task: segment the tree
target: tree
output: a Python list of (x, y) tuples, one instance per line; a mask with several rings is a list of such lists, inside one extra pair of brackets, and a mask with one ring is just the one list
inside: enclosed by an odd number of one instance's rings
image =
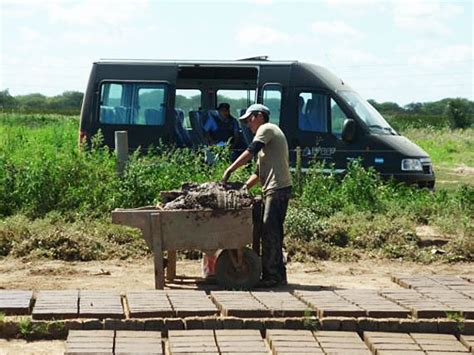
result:
[(450, 100), (448, 104), (446, 110), (446, 114), (448, 118), (451, 128), (466, 128), (474, 124), (474, 114), (472, 108), (472, 106), (468, 100), (460, 98)]
[(0, 91), (0, 109), (12, 109), (16, 107), (17, 107), (17, 103), (14, 97), (10, 95), (9, 90), (10, 89), (5, 89), (7, 90)]

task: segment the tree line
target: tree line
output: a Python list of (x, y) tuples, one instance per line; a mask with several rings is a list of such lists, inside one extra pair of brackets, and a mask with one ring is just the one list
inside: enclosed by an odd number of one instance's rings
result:
[[(387, 102), (379, 103), (374, 100), (367, 100), (396, 128), (400, 128), (407, 125), (425, 127), (427, 126), (440, 127), (448, 126), (452, 128), (466, 128), (474, 125), (474, 102), (463, 98), (446, 98), (438, 101), (421, 103), (422, 102), (415, 102), (402, 106), (394, 102)], [(0, 111), (12, 112), (37, 113), (42, 113), (79, 114), (84, 94), (77, 91), (65, 91), (60, 95), (49, 97), (39, 93), (24, 95), (12, 96), (7, 89), (0, 92)], [(196, 106), (191, 103), (186, 103), (189, 99), (177, 96), (177, 104)], [(241, 105), (234, 105), (230, 101), (231, 107), (244, 107)]]

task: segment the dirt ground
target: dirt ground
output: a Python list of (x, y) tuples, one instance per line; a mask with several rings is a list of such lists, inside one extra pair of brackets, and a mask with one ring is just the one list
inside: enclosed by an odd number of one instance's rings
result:
[[(39, 261), (24, 262), (18, 259), (6, 258), (0, 261), (0, 289), (31, 289), (35, 290), (54, 289), (112, 289), (120, 291), (150, 289), (154, 288), (154, 281), (153, 262), (152, 258), (124, 261), (120, 260), (85, 262)], [(288, 272), (289, 289), (302, 288), (315, 288), (319, 286), (335, 288), (392, 288), (397, 286), (390, 280), (390, 276), (395, 274), (422, 275), (438, 274), (455, 275), (472, 274), (474, 265), (461, 263), (453, 264), (438, 264), (422, 265), (414, 263), (371, 259), (366, 259), (355, 262), (345, 262), (323, 261), (315, 263), (291, 263), (287, 264)], [(201, 266), (200, 261), (191, 261), (178, 261), (177, 268), (178, 280), (169, 287), (176, 288), (196, 288), (195, 278), (201, 277)], [(180, 275), (185, 278), (180, 279)]]
[[(118, 260), (95, 262), (81, 262), (41, 261), (24, 262), (18, 259), (7, 258), (0, 261), (0, 289), (31, 289), (35, 290), (56, 289), (113, 289), (119, 291), (153, 289), (154, 285), (153, 272), (153, 262), (151, 258), (129, 261)], [(442, 264), (422, 265), (413, 263), (368, 259), (355, 262), (345, 262), (323, 261), (315, 263), (291, 263), (287, 265), (289, 284), (286, 289), (316, 289), (320, 286), (334, 288), (393, 288), (398, 286), (390, 280), (390, 276), (395, 274), (428, 275), (435, 274), (454, 275), (473, 274), (473, 264)], [(8, 340), (0, 339), (0, 355), (13, 354), (63, 354), (65, 347), (65, 341), (46, 341), (28, 342), (21, 340)], [(195, 280), (201, 276), (201, 261), (177, 261), (177, 275), (187, 276), (168, 286), (172, 288), (196, 288)], [(214, 285), (201, 285), (197, 287), (218, 287)]]

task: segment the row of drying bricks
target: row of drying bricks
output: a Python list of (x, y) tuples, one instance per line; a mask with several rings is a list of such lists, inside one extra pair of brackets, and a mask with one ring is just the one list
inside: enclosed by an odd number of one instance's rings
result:
[(33, 291), (0, 290), (0, 311), (6, 315), (32, 314), (33, 319), (102, 318), (126, 318), (208, 316), (220, 313), (224, 316), (251, 317), (294, 317), (316, 315), (320, 317), (333, 316), (385, 318), (389, 317), (404, 318), (411, 316), (419, 318), (444, 318), (448, 312), (457, 312), (466, 319), (474, 319), (474, 299), (461, 294), (442, 301), (432, 295), (426, 296), (412, 289), (399, 289), (378, 291), (374, 290), (353, 289), (336, 291), (306, 291), (297, 290), (293, 293), (283, 292), (212, 291), (210, 297), (204, 291), (192, 290), (152, 290), (127, 292), (124, 297), (114, 291), (71, 290), (51, 291), (37, 291), (33, 305)]
[(144, 331), (115, 331), (111, 330), (93, 331), (70, 331), (67, 339), (66, 354), (73, 355), (96, 353), (105, 354), (143, 353), (150, 354), (177, 354), (181, 355), (198, 354), (214, 355), (221, 354), (229, 355), (236, 354), (271, 354), (278, 355), (303, 354), (404, 355), (457, 355), (474, 353), (474, 336), (468, 336), (462, 335), (459, 340), (453, 335), (426, 334), (420, 333), (390, 333), (364, 332), (362, 340), (356, 332), (319, 331), (299, 330), (286, 330), (268, 329), (263, 339), (261, 331), (255, 330), (182, 330), (168, 331), (168, 338), (162, 338), (160, 332)]

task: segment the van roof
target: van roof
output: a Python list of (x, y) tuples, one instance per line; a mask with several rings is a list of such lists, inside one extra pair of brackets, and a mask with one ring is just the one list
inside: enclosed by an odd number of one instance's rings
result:
[(271, 61), (263, 57), (253, 57), (251, 58), (236, 60), (197, 60), (159, 59), (110, 59), (106, 58), (102, 59), (94, 63), (101, 64), (164, 64), (187, 65), (234, 65), (238, 66), (259, 65), (265, 64), (266, 65), (287, 65), (299, 62), (295, 60), (285, 60)]

